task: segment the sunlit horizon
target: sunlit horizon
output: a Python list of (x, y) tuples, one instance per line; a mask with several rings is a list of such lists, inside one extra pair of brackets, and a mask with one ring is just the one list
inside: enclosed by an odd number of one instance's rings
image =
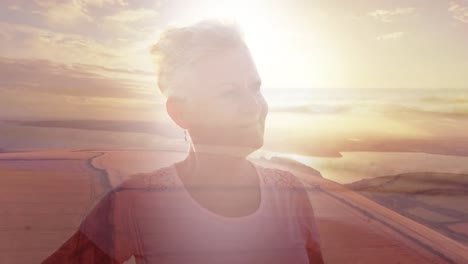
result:
[[(263, 83), (262, 91), (269, 105), (265, 136), (265, 149), (299, 155), (334, 156), (344, 150), (370, 150), (421, 151), (458, 154), (456, 141), (447, 142), (447, 138), (465, 139), (464, 133), (455, 127), (467, 124), (468, 104), (468, 77), (464, 70), (468, 68), (467, 33), (466, 4), (462, 1), (441, 1), (436, 3), (408, 2), (377, 3), (365, 0), (350, 5), (331, 1), (212, 1), (96, 1), (81, 0), (77, 1), (8, 1), (2, 3), (0, 26), (0, 65), (2, 72), (0, 83), (2, 90), (0, 119), (27, 123), (4, 123), (4, 148), (9, 149), (61, 145), (54, 138), (36, 143), (32, 138), (55, 131), (62, 139), (62, 145), (72, 141), (77, 145), (99, 143), (105, 133), (116, 133), (106, 144), (114, 144), (152, 146), (183, 139), (181, 131), (167, 115), (164, 98), (157, 89), (157, 80), (149, 50), (167, 26), (182, 26), (204, 19), (231, 19), (239, 24), (254, 58)], [(79, 142), (77, 132), (90, 133), (86, 142)], [(428, 143), (435, 140), (441, 142), (438, 148)]]

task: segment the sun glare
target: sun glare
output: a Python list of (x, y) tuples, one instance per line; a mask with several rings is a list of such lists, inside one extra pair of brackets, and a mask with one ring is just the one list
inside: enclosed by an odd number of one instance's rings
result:
[(271, 2), (263, 1), (206, 1), (194, 8), (192, 12), (196, 14), (189, 19), (185, 18), (177, 19), (177, 24), (183, 24), (207, 18), (231, 19), (236, 21), (241, 27), (263, 80), (264, 88), (286, 89), (297, 88), (314, 88), (326, 85), (331, 78), (330, 69), (335, 67), (330, 67), (331, 58), (329, 50), (321, 40), (319, 32), (308, 26), (294, 20), (289, 16), (285, 16), (281, 7)]

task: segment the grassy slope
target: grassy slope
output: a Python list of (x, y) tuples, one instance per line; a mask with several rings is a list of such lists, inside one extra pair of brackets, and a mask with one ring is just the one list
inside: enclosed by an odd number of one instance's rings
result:
[(456, 240), (468, 245), (468, 232), (456, 232), (448, 227), (463, 223), (468, 223), (468, 175), (462, 174), (437, 173), (429, 172), (419, 172), (417, 173), (408, 173), (367, 179), (348, 184), (346, 186), (395, 211), (434, 229)]

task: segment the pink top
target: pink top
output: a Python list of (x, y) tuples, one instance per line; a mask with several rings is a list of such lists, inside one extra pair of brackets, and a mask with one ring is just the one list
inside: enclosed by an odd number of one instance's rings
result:
[(178, 175), (174, 164), (149, 173), (140, 173), (121, 184), (105, 196), (80, 225), (80, 231), (92, 245), (96, 246), (99, 251), (120, 263), (124, 262), (134, 255), (137, 263), (177, 264), (182, 263), (287, 263), (323, 263), (320, 247), (319, 236), (316, 226), (313, 211), (303, 184), (296, 176), (286, 171), (263, 167), (252, 163), (255, 167), (260, 180), (261, 202), (257, 211), (251, 215), (240, 217), (227, 217), (216, 214), (202, 206), (188, 193)]

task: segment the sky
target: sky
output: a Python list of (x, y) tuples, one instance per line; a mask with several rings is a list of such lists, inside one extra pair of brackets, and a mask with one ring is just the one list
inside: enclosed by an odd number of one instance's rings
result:
[[(224, 1), (206, 0), (200, 1), (178, 0), (151, 1), (137, 0), (3, 0), (0, 4), (0, 100), (3, 110), (0, 118), (77, 118), (82, 117), (99, 118), (118, 114), (122, 118), (154, 119), (154, 109), (161, 109), (163, 100), (156, 86), (157, 80), (148, 50), (166, 26), (185, 25), (204, 18), (218, 17), (236, 19), (242, 27), (261, 76), (264, 90), (279, 89), (286, 92), (290, 89), (460, 89), (468, 89), (468, 0), (440, 0), (436, 1), (414, 0), (404, 1), (360, 0), (354, 1), (318, 0), (278, 1), (254, 0)], [(130, 110), (122, 111), (122, 105)]]

